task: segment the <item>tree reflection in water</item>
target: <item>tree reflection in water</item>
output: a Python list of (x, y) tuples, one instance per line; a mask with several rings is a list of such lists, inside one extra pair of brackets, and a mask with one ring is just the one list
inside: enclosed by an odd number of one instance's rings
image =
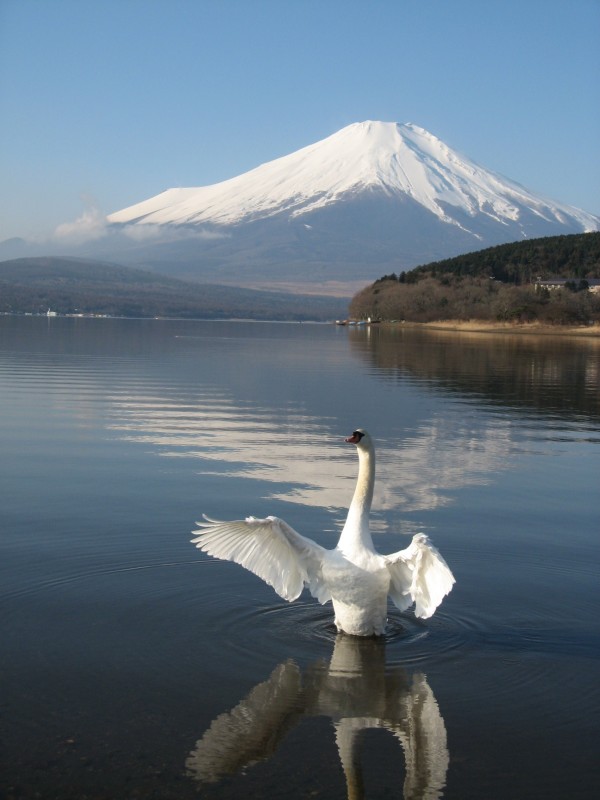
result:
[(310, 665), (304, 672), (291, 660), (278, 665), (266, 681), (257, 685), (234, 709), (217, 717), (196, 745), (186, 761), (187, 772), (200, 783), (213, 782), (272, 756), (287, 733), (305, 717), (328, 716), (332, 721), (340, 760), (346, 779), (348, 798), (354, 800), (363, 796), (363, 783), (360, 754), (362, 734), (369, 729), (387, 729), (398, 739), (404, 752), (406, 768), (403, 796), (406, 800), (421, 798), (431, 799), (440, 797), (445, 784), (449, 758), (445, 725), (432, 691), (424, 675), (419, 673), (410, 675), (400, 668), (386, 670), (384, 641), (338, 634), (330, 662)]
[(480, 333), (408, 328), (398, 325), (389, 327), (355, 328), (349, 331), (350, 344), (354, 353), (376, 368), (379, 376), (389, 380), (415, 378), (421, 386), (425, 380), (431, 390), (439, 389), (466, 398), (471, 397), (489, 404), (545, 414), (554, 412), (584, 414), (596, 420), (600, 417), (597, 392), (600, 349), (599, 337)]

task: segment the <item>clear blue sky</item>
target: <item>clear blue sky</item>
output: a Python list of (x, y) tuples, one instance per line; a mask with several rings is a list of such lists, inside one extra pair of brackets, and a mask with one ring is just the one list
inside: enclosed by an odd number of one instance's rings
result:
[(223, 180), (323, 138), (350, 123), (367, 119), (417, 123), (465, 155), (545, 196), (600, 215), (600, 0), (230, 0), (0, 0), (0, 238), (48, 235), (59, 224), (75, 220), (89, 204), (107, 214), (175, 186), (205, 185)]

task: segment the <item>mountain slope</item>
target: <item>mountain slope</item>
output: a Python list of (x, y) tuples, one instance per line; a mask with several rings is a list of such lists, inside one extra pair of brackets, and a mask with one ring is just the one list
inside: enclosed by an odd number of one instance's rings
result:
[(600, 231), (585, 234), (550, 237), (503, 245), (420, 266), (411, 271), (411, 279), (419, 280), (426, 276), (469, 276), (491, 278), (507, 283), (526, 284), (553, 278), (561, 278), (575, 280), (600, 278)]
[[(141, 267), (188, 280), (254, 287), (320, 286), (325, 294), (331, 282), (346, 284), (351, 292), (385, 272), (399, 272), (425, 263), (500, 244), (531, 238), (578, 233), (600, 229), (600, 219), (577, 209), (539, 197), (523, 187), (481, 167), (416, 125), (367, 121), (351, 125), (321, 141), (213, 186), (171, 189), (100, 220), (83, 217), (79, 224), (61, 225), (60, 236), (46, 252), (83, 256)], [(41, 255), (40, 251), (15, 251), (14, 242), (10, 254)]]
[(90, 313), (137, 317), (162, 316), (197, 318), (238, 318), (296, 320), (330, 320), (346, 314), (348, 298), (293, 295), (273, 292), (265, 292), (206, 284), (191, 284), (146, 271), (75, 258), (46, 257), (16, 259), (0, 262), (0, 313), (43, 313), (49, 308), (59, 313)]
[(443, 222), (469, 230), (469, 218), (473, 221), (471, 232), (477, 235), (479, 216), (505, 224), (518, 222), (526, 211), (544, 221), (580, 225), (583, 230), (593, 229), (598, 221), (583, 212), (539, 198), (515, 183), (484, 169), (452, 150), (437, 138), (418, 126), (370, 121), (351, 125), (322, 141), (224, 182), (206, 187), (173, 189), (109, 216), (109, 223), (196, 225), (205, 223), (216, 226), (250, 222), (286, 213), (291, 221), (367, 191), (381, 192), (389, 197), (400, 196), (414, 201)]

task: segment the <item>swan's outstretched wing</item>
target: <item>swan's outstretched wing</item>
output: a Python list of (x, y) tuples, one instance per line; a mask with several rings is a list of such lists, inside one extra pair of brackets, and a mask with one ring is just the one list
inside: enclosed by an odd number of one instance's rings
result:
[(203, 522), (198, 522), (199, 530), (194, 531), (197, 537), (191, 540), (199, 549), (214, 557), (236, 562), (261, 578), (283, 598), (289, 601), (297, 599), (306, 583), (313, 595), (322, 603), (330, 599), (330, 595), (324, 586), (321, 571), (323, 556), (326, 550), (315, 542), (298, 533), (281, 519), (270, 516), (265, 519), (250, 518), (228, 522), (213, 520), (205, 516)]
[(414, 601), (416, 617), (430, 618), (445, 596), (450, 592), (455, 580), (446, 563), (438, 551), (424, 534), (416, 534), (409, 547), (402, 551), (385, 557), (391, 578), (389, 594), (396, 606), (401, 610), (406, 610)]

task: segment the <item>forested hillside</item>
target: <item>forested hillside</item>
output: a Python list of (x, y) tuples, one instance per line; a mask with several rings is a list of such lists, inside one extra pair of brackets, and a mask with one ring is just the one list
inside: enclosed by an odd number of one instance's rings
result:
[[(600, 295), (587, 290), (587, 280), (600, 278), (600, 232), (576, 235), (544, 238), (495, 247), (458, 257), (417, 267), (409, 272), (384, 276), (354, 296), (350, 306), (350, 316), (357, 318), (371, 317), (384, 320), (431, 321), (448, 319), (529, 322), (534, 320), (550, 324), (587, 324), (592, 321), (600, 321)], [(562, 277), (571, 281), (567, 288), (550, 291), (535, 287), (535, 281)]]
[(348, 300), (342, 298), (293, 295), (277, 292), (256, 291), (218, 285), (198, 284), (172, 279), (156, 273), (83, 259), (49, 257), (45, 258), (24, 258), (0, 262), (0, 313), (45, 313), (49, 308), (60, 314), (101, 314), (136, 317), (170, 316), (188, 318), (236, 318), (290, 320), (330, 320), (346, 313)]
[(503, 282), (521, 285), (531, 283), (538, 279), (563, 278), (600, 278), (600, 232), (549, 237), (502, 245), (417, 267), (408, 274), (419, 278), (427, 276), (464, 275), (490, 277)]

